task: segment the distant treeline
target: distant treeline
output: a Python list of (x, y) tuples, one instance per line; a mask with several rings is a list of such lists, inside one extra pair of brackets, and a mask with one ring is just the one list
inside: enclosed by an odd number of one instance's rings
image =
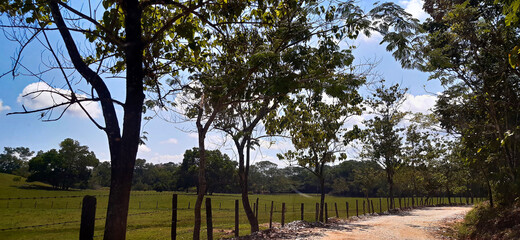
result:
[[(52, 149), (46, 152), (41, 151), (34, 155), (27, 147), (5, 148), (4, 153), (0, 154), (0, 168), (2, 172), (28, 177), (28, 181), (42, 181), (60, 189), (77, 188), (93, 188), (110, 187), (110, 162), (100, 162), (88, 148), (71, 139), (66, 139), (60, 144), (61, 150)], [(418, 166), (404, 165), (398, 170), (395, 180), (396, 196), (460, 196), (485, 195), (485, 190), (478, 182), (467, 178), (467, 168), (451, 164), (446, 166)], [(370, 197), (387, 196), (388, 185), (383, 167), (372, 161), (346, 160), (337, 165), (325, 167), (325, 192), (336, 195), (358, 197)], [(198, 148), (186, 149), (182, 163), (165, 163), (159, 164), (147, 163), (145, 159), (137, 159), (134, 171), (133, 190), (178, 191), (186, 191), (197, 192), (198, 170)], [(249, 168), (249, 191), (255, 193), (290, 193), (294, 192), (311, 193), (320, 193), (319, 183), (311, 172), (301, 167), (291, 166), (280, 168), (274, 163), (267, 161), (258, 161)], [(208, 160), (207, 164), (208, 194), (217, 193), (240, 193), (237, 163), (218, 150), (207, 151)]]

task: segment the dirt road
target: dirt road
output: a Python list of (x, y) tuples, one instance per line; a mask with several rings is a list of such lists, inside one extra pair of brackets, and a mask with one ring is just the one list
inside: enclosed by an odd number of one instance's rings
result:
[(456, 219), (461, 219), (472, 207), (458, 206), (456, 207), (431, 207), (402, 212), (398, 215), (388, 215), (375, 217), (371, 217), (367, 219), (346, 223), (340, 223), (330, 229), (324, 229), (313, 237), (311, 239), (340, 239), (344, 240), (357, 239), (368, 239), (372, 240), (385, 239), (412, 239), (416, 240), (431, 239), (437, 239), (434, 233), (445, 221)]

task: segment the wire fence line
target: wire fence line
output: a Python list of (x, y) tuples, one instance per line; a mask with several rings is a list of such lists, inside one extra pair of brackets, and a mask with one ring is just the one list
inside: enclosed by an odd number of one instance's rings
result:
[[(314, 220), (318, 210), (313, 203), (294, 202), (287, 204), (281, 201), (271, 200), (267, 199), (253, 198), (250, 202), (254, 213), (258, 219), (260, 224), (271, 223), (274, 219), (268, 215), (276, 214), (275, 218), (277, 219), (281, 217), (280, 222), (284, 222), (284, 216), (288, 221), (300, 220), (300, 212), (302, 220)], [(338, 209), (338, 201), (325, 201), (328, 206), (325, 216), (345, 218), (343, 217), (383, 212), (388, 210), (388, 205), (381, 204), (387, 202), (385, 198), (372, 198), (368, 201), (364, 198), (356, 199), (345, 199)], [(228, 234), (234, 232), (233, 227), (233, 217), (238, 209), (231, 207), (221, 207), (224, 202), (226, 206), (231, 202), (242, 201), (238, 199), (226, 199), (213, 202), (212, 209), (214, 216), (211, 221), (217, 224), (213, 226), (213, 230), (219, 230)], [(193, 209), (189, 207), (164, 207), (158, 208), (158, 202), (155, 201), (139, 201), (139, 209), (154, 209), (154, 211), (141, 212), (128, 214), (128, 216), (163, 214), (168, 211), (183, 212)], [(74, 224), (82, 223), (78, 220), (76, 221), (67, 221), (55, 223), (38, 224), (29, 226), (25, 226), (5, 228), (1, 228), (0, 231), (8, 231), (35, 228), (41, 228), (59, 225)], [(444, 204), (449, 201), (439, 197), (427, 198), (418, 197), (413, 200), (414, 206), (438, 204)], [(176, 234), (187, 234), (193, 230), (186, 227), (188, 222), (192, 222), (193, 218), (177, 219), (176, 224), (182, 224)], [(21, 200), (63, 198), (74, 198), (79, 196), (68, 196), (64, 197), (56, 196), (58, 197), (12, 198), (7, 198), (11, 200)], [(401, 204), (401, 200), (395, 198), (395, 207), (410, 207), (411, 198), (403, 198), (405, 205)], [(238, 225), (248, 223), (247, 218), (242, 209), (238, 220)], [(132, 196), (148, 196), (161, 195), (171, 197), (171, 193), (167, 195), (163, 194), (137, 194)], [(155, 207), (141, 208), (142, 202), (149, 206), (156, 202)], [(138, 227), (127, 230), (130, 231), (136, 231), (147, 227)], [(456, 204), (463, 204), (462, 198), (456, 198), (452, 200), (458, 200)], [(105, 220), (105, 217), (98, 217), (95, 221)], [(271, 209), (271, 205), (277, 205), (280, 207)], [(285, 210), (282, 210), (281, 204), (285, 204)], [(345, 203), (350, 206), (345, 208)], [(97, 195), (104, 197), (109, 195)], [(188, 215), (182, 214), (183, 218)], [(165, 219), (161, 220), (168, 224)], [(358, 204), (353, 204), (354, 200)], [(201, 209), (205, 209), (203, 204)], [(465, 202), (468, 203), (467, 197)], [(262, 202), (263, 207), (260, 207)], [(228, 220), (224, 222), (221, 220)]]

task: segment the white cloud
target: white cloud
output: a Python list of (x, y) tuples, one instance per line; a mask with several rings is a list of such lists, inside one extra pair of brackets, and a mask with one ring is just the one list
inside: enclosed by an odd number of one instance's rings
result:
[(144, 145), (139, 145), (138, 149), (138, 153), (146, 153), (151, 152), (151, 150), (148, 146)]
[(148, 160), (153, 163), (169, 163), (167, 162), (181, 163), (183, 159), (183, 155), (182, 154), (176, 155), (169, 155), (167, 154), (165, 155), (156, 154)]
[(405, 94), (406, 99), (401, 107), (402, 111), (409, 111), (413, 113), (424, 113), (426, 114), (431, 113), (437, 99), (437, 96), (431, 95), (419, 95), (415, 96), (410, 94)]
[(413, 17), (419, 19), (420, 21), (424, 21), (428, 16), (428, 15), (423, 9), (424, 1), (422, 0), (404, 0), (399, 2), (404, 8), (406, 12), (410, 13)]
[(9, 106), (5, 105), (3, 105), (3, 102), (0, 98), (0, 112), (6, 110), (10, 110), (11, 108)]
[(178, 142), (178, 140), (174, 138), (168, 138), (170, 139), (160, 142), (163, 144), (177, 144)]
[[(17, 99), (19, 103), (23, 104), (26, 108), (34, 110), (50, 107), (54, 105), (60, 104), (68, 102), (66, 97), (70, 97), (72, 91), (58, 88), (54, 88), (43, 82), (38, 82), (27, 85)], [(82, 105), (93, 118), (96, 118), (102, 115), (101, 109), (98, 103), (94, 102), (83, 102)], [(87, 117), (87, 116), (78, 104), (74, 104), (67, 109), (66, 113), (78, 117)], [(88, 97), (82, 94), (76, 94), (78, 99), (83, 99)], [(67, 105), (56, 108), (62, 111)]]

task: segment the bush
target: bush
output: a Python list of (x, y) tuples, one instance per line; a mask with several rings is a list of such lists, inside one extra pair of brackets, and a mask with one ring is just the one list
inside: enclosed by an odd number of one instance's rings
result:
[(511, 206), (507, 207), (499, 207), (491, 208), (488, 201), (475, 205), (475, 207), (466, 216), (463, 223), (458, 227), (459, 239), (473, 239), (477, 240), (492, 239), (520, 239), (520, 200)]

